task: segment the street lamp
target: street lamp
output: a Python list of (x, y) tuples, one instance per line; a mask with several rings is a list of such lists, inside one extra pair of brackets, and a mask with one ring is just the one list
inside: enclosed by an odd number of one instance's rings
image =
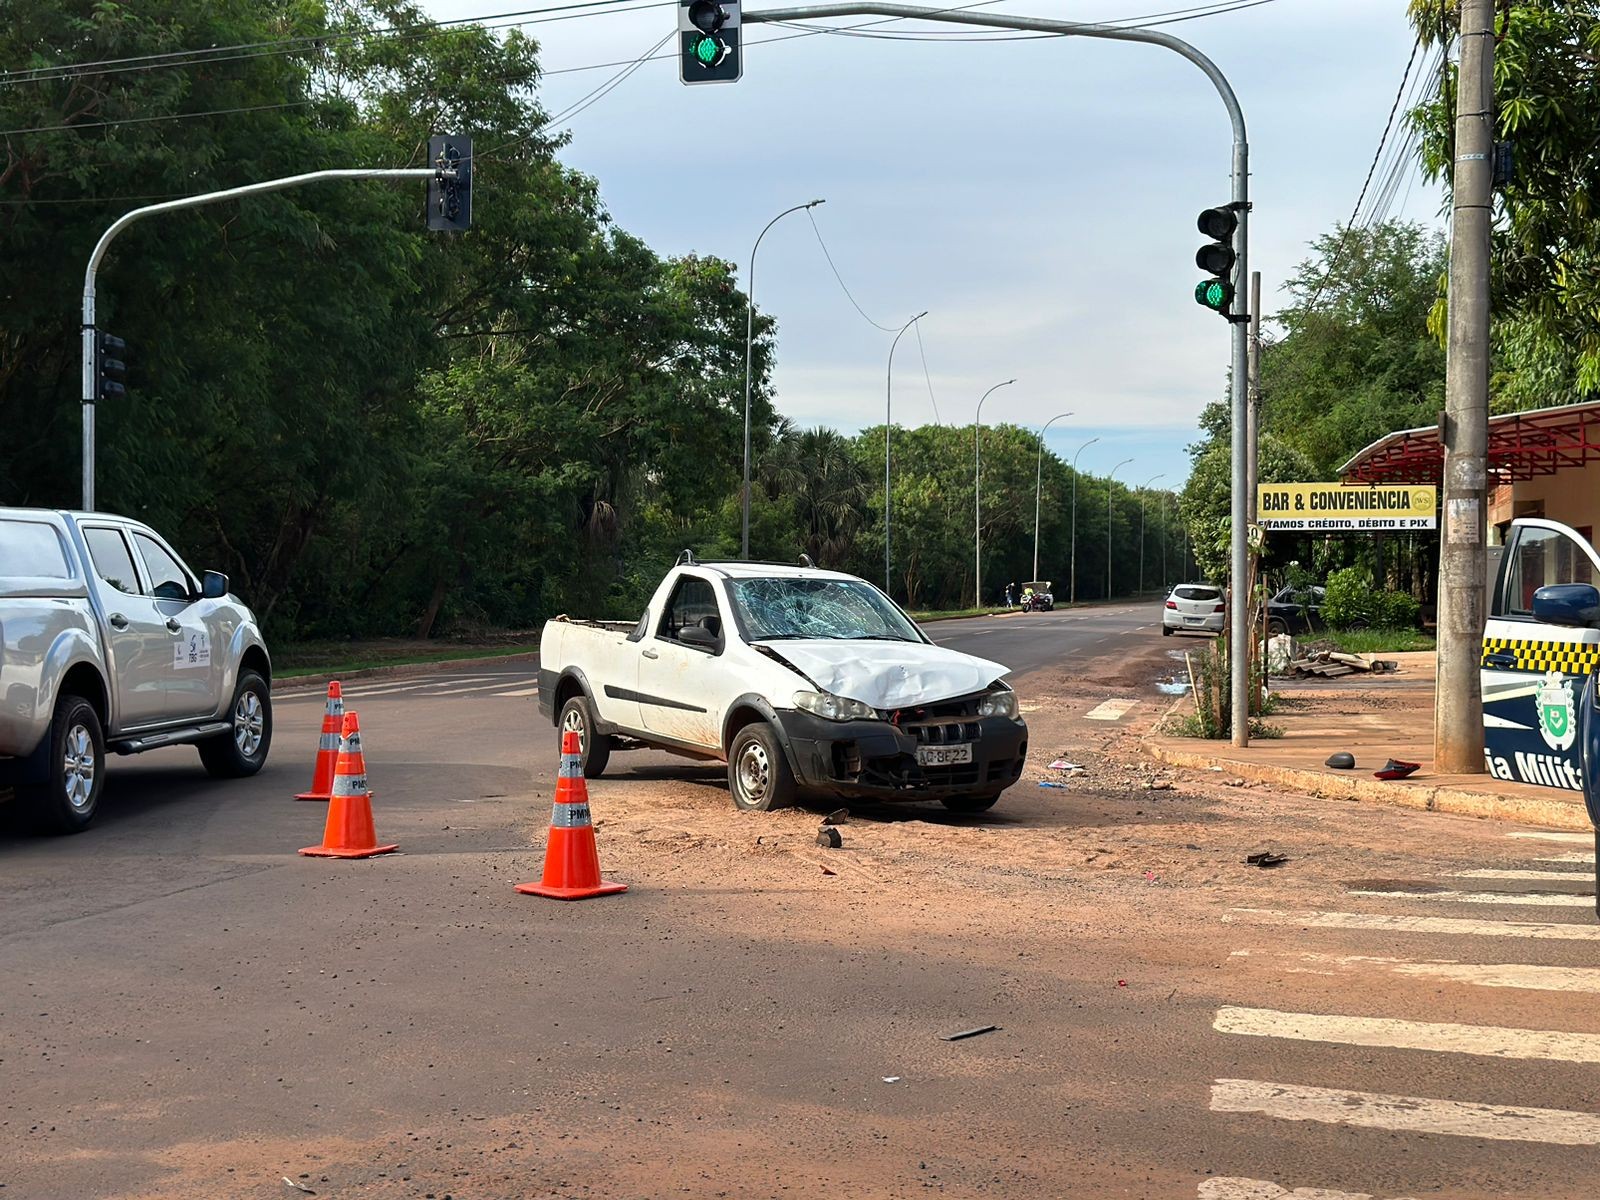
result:
[(1105, 598), (1109, 600), (1111, 596), (1112, 568), (1112, 518), (1114, 506), (1114, 488), (1112, 484), (1112, 477), (1117, 469), (1132, 462), (1134, 458), (1129, 458), (1113, 467), (1107, 476), (1108, 486), (1108, 531)]
[(1040, 431), (1038, 453), (1036, 459), (1036, 490), (1035, 529), (1033, 563), (1033, 580), (1039, 580), (1039, 553), (1040, 503), (1042, 476), (1042, 456), (1045, 444), (1044, 437), (1050, 426), (1057, 421), (1074, 415), (1071, 411), (1051, 418)]
[(974, 437), (975, 491), (975, 596), (974, 607), (981, 607), (981, 498), (979, 440), (981, 425), (981, 410), (984, 402), (993, 391), (1016, 382), (1014, 378), (995, 385), (985, 392), (978, 403), (975, 418)]
[(1147, 490), (1153, 482), (1164, 477), (1164, 473), (1160, 473), (1151, 477), (1141, 488), (1141, 524), (1139, 570), (1139, 594), (1142, 595), (1144, 590), (1144, 549), (1147, 494)]
[(741, 557), (747, 560), (749, 556), (749, 541), (751, 494), (751, 418), (753, 319), (756, 256), (765, 233), (779, 220), (793, 212), (807, 210), (826, 202), (822, 198), (790, 208), (780, 213), (764, 226), (754, 244), (750, 260), (750, 269), (747, 284), (747, 320), (744, 395), (744, 426)]
[(924, 316), (928, 315), (928, 310), (924, 310), (905, 323), (896, 334), (889, 352), (886, 377), (885, 462), (885, 499), (884, 522), (885, 556), (885, 595), (892, 595), (890, 584), (892, 559), (891, 552), (891, 459), (890, 455), (892, 431), (892, 367), (894, 351), (902, 335)]
[(1097, 436), (1085, 442), (1074, 455), (1072, 463), (1071, 528), (1069, 603), (1075, 603), (1076, 557), (1076, 485), (1078, 474), (1077, 461), (1083, 451), (1100, 440)]

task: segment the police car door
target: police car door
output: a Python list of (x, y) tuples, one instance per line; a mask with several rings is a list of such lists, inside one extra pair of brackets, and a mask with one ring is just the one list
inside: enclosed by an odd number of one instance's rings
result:
[(1568, 526), (1541, 518), (1515, 521), (1502, 561), (1485, 634), (1481, 671), (1487, 770), (1498, 778), (1582, 792), (1583, 786), (1579, 728), (1579, 702), (1600, 655), (1600, 611), (1585, 601), (1600, 599), (1592, 589), (1600, 577), (1600, 559), (1593, 546)]

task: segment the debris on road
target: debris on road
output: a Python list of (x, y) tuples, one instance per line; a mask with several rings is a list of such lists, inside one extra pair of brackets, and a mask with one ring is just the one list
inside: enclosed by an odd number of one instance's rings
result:
[(1275, 867), (1287, 861), (1289, 856), (1269, 851), (1248, 855), (1244, 861), (1248, 865), (1253, 865), (1263, 869)]
[(1318, 650), (1289, 662), (1286, 674), (1296, 677), (1313, 677), (1335, 678), (1356, 673), (1387, 674), (1399, 671), (1398, 661), (1379, 659), (1373, 656), (1354, 655), (1332, 650)]
[(940, 1040), (951, 1041), (962, 1040), (996, 1031), (1001, 1027), (994, 1025), (986, 1025), (969, 1029), (946, 1035), (939, 1035)]
[(1386, 763), (1384, 767), (1374, 773), (1375, 778), (1386, 780), (1403, 779), (1420, 769), (1420, 764), (1412, 762), (1390, 758)]
[(1048, 769), (1060, 771), (1075, 772), (1086, 770), (1083, 765), (1074, 763), (1062, 758), (1058, 758), (1047, 765)]
[(902, 1078), (899, 1076), (892, 1076), (888, 1077), (882, 1077), (882, 1081), (886, 1084), (893, 1084), (899, 1082)]
[(1066, 784), (1056, 781), (1047, 781), (1038, 782), (1038, 787), (1042, 788), (1057, 789), (1066, 789)]
[(286, 1176), (282, 1178), (283, 1183), (289, 1187), (305, 1194), (313, 1195), (317, 1194), (314, 1189), (293, 1180)]
[(835, 810), (827, 815), (823, 818), (823, 825), (836, 825), (846, 823), (850, 820), (850, 810), (846, 807)]
[(1356, 765), (1356, 760), (1350, 752), (1342, 751), (1331, 754), (1325, 762), (1326, 767), (1336, 769), (1354, 769)]
[(837, 849), (842, 847), (842, 836), (836, 828), (825, 826), (817, 831), (816, 844), (824, 848)]
[(1146, 790), (1161, 791), (1174, 790), (1176, 785), (1170, 780), (1157, 778), (1157, 779), (1147, 779), (1144, 784)]

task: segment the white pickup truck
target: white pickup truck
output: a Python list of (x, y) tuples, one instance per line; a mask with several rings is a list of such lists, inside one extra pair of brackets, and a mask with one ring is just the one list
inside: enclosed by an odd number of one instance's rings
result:
[(763, 811), (791, 804), (801, 793), (894, 800), (937, 799), (954, 812), (988, 810), (1023, 771), (1028, 731), (1001, 665), (934, 645), (902, 610), (874, 586), (854, 576), (802, 566), (747, 562), (699, 562), (685, 551), (635, 624), (552, 619), (543, 629), (540, 658), (540, 710), (561, 730), (578, 732), (586, 777), (599, 777), (613, 751), (648, 746), (726, 763), (732, 801), (742, 810)]
[(265, 763), (271, 740), (270, 661), (253, 613), (228, 592), (228, 577), (212, 570), (197, 579), (154, 529), (111, 514), (0, 507), (0, 796), (9, 787), (41, 823), (62, 833), (83, 830), (93, 820), (103, 789), (106, 751), (130, 754), (170, 745), (194, 744), (207, 771), (221, 777), (253, 775)]

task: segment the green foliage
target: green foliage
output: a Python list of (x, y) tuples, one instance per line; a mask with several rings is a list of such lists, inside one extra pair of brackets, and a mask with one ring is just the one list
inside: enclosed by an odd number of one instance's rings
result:
[(1335, 629), (1379, 626), (1394, 629), (1415, 628), (1420, 620), (1420, 605), (1412, 595), (1396, 591), (1381, 591), (1376, 588), (1370, 571), (1365, 566), (1354, 566), (1332, 572), (1328, 577), (1322, 615), (1329, 626)]
[[(1179, 498), (1179, 513), (1192, 541), (1194, 557), (1205, 579), (1226, 583), (1229, 573), (1229, 532), (1231, 528), (1231, 446), (1225, 437), (1201, 444), (1187, 483)], [(1315, 478), (1316, 467), (1306, 455), (1275, 433), (1262, 432), (1258, 449), (1258, 470), (1260, 482), (1271, 483), (1303, 481)]]
[(1433, 637), (1413, 627), (1405, 628), (1376, 627), (1357, 630), (1337, 630), (1308, 644), (1308, 649), (1326, 647), (1354, 654), (1374, 654), (1415, 651), (1432, 651), (1436, 644)]

